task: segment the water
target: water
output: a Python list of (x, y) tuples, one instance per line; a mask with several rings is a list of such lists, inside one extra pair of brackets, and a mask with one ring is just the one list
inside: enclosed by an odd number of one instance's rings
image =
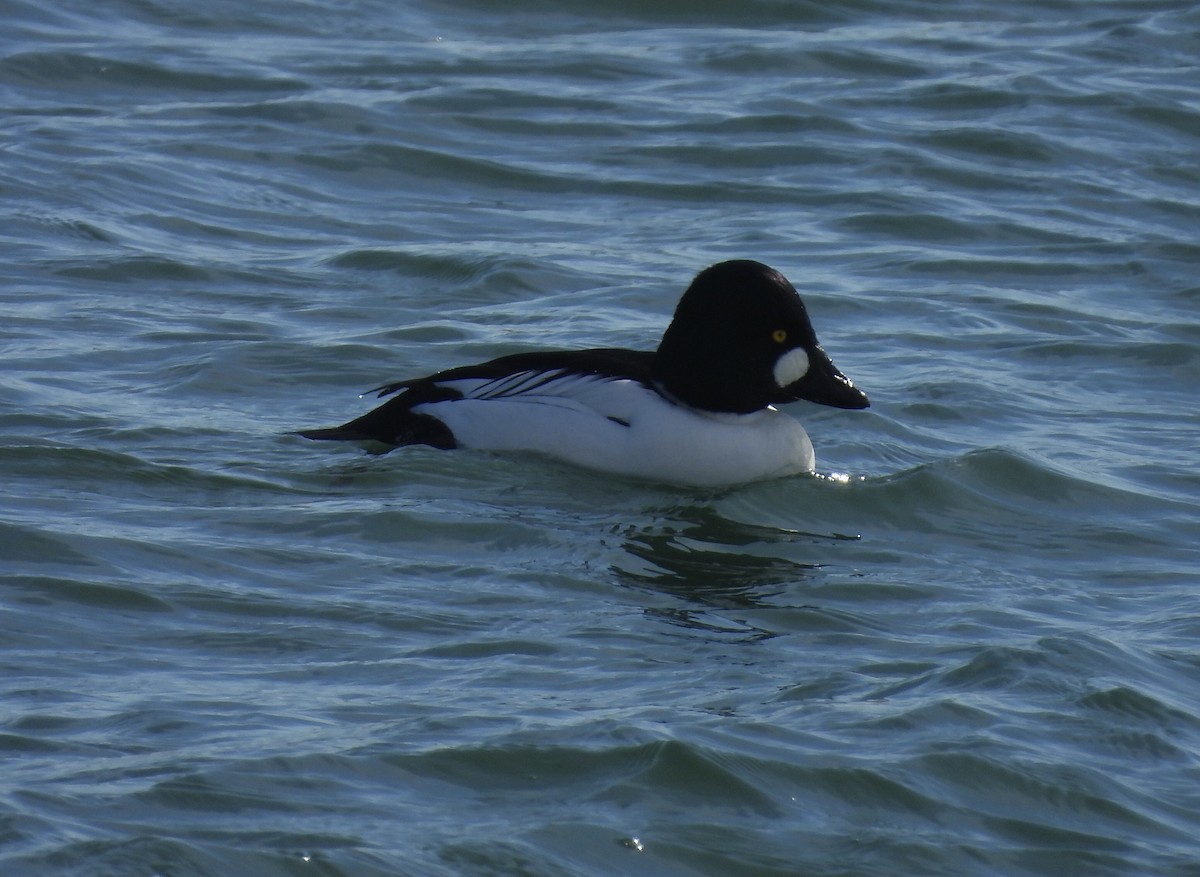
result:
[[(1200, 629), (1197, 434), (1200, 13), (1179, 2), (857, 3), (471, 3), (63, 3), (6, 3), (0, 48), (1, 356), (0, 871), (7, 875), (1200, 875)], [(820, 474), (713, 492), (621, 481), (530, 458), (411, 449), (377, 458), (284, 435), (366, 410), (355, 394), (379, 383), (524, 349), (653, 345), (688, 279), (708, 263), (741, 256), (772, 263), (801, 287), (827, 350), (874, 401), (865, 413), (793, 406), (815, 440)]]

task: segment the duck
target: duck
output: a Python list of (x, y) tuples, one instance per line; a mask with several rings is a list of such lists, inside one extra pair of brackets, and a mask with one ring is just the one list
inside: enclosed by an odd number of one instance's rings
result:
[(756, 260), (724, 260), (699, 272), (683, 294), (655, 351), (612, 348), (523, 352), (386, 384), (369, 391), (389, 400), (341, 426), (300, 430), (294, 434), (312, 440), (354, 442), (378, 452), (416, 444), (434, 448), (532, 452), (603, 473), (693, 487), (722, 487), (816, 471), (814, 447), (802, 424), (776, 406), (802, 401), (849, 410), (869, 408), (868, 396), (835, 366), (819, 342), (799, 293), (782, 273)]

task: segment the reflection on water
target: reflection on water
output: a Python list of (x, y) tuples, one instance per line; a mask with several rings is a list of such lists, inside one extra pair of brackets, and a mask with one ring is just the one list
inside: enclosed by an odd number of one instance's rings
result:
[(821, 563), (792, 559), (782, 553), (796, 554), (805, 543), (852, 540), (856, 537), (809, 533), (729, 520), (708, 502), (652, 510), (648, 525), (627, 528), (623, 534), (623, 553), (610, 568), (618, 581), (625, 585), (676, 597), (686, 606), (650, 607), (646, 612), (683, 627), (719, 631), (754, 631), (763, 636), (774, 635), (766, 630), (711, 614), (707, 610), (747, 609), (772, 605), (773, 600), (797, 584), (810, 579)]

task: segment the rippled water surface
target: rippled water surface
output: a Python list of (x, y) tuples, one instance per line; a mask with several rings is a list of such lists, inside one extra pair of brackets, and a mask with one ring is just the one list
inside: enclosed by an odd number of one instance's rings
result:
[[(1185, 2), (629, 2), (199, 3), (6, 2), (0, 45), (0, 643), (0, 872), (6, 875), (1056, 875), (1200, 875), (1200, 468), (1196, 465), (1200, 364), (1200, 13)], [(802, 290), (826, 348), (874, 401), (861, 413), (792, 405), (816, 444), (819, 474), (712, 492), (612, 479), (531, 457), (409, 449), (376, 458), (285, 434), (361, 413), (367, 387), (509, 352), (583, 346), (653, 347), (690, 276), (723, 258), (756, 258), (782, 269)]]

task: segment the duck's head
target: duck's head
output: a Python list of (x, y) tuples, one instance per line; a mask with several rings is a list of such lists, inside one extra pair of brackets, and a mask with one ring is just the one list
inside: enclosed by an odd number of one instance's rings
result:
[(802, 301), (792, 284), (779, 272), (754, 260), (733, 260), (713, 265), (698, 274), (682, 297), (655, 355), (655, 376), (667, 393), (688, 405), (708, 411), (749, 413), (774, 404), (803, 400), (848, 409), (868, 408), (868, 397), (836, 368), (820, 345)]

